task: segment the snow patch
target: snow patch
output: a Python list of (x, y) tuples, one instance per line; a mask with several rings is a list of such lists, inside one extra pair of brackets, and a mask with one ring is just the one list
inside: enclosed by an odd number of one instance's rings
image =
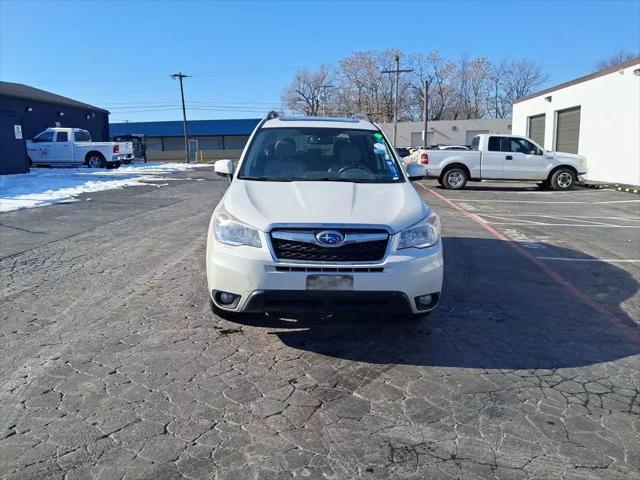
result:
[(0, 213), (21, 209), (39, 207), (59, 203), (73, 202), (80, 194), (127, 187), (148, 185), (149, 181), (164, 181), (172, 179), (163, 175), (199, 168), (209, 167), (212, 165), (201, 164), (163, 163), (136, 164), (127, 165), (115, 170), (80, 168), (57, 168), (51, 169), (35, 168), (25, 174), (6, 175), (0, 176)]

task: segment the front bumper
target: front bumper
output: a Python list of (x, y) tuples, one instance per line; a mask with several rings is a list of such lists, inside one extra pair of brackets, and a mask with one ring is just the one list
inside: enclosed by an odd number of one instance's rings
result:
[[(210, 232), (207, 248), (206, 264), (209, 294), (213, 297), (212, 292), (228, 292), (241, 297), (232, 309), (215, 302), (219, 308), (232, 311), (320, 310), (371, 310), (381, 310), (387, 307), (413, 313), (422, 313), (434, 309), (442, 289), (443, 269), (442, 243), (423, 249), (412, 248), (396, 251), (392, 250), (382, 262), (362, 264), (295, 263), (275, 260), (266, 245), (267, 237), (262, 238), (263, 247), (231, 246), (216, 242)], [(353, 290), (307, 290), (307, 274), (333, 275), (346, 273), (353, 276)], [(435, 301), (429, 308), (423, 309), (417, 307), (415, 298), (427, 294), (434, 295)]]

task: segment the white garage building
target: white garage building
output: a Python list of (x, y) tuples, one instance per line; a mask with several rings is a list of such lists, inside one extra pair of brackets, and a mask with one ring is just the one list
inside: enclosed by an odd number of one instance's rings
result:
[(613, 183), (640, 185), (640, 57), (613, 68), (602, 70), (514, 101), (512, 118), (513, 134), (527, 135), (546, 149), (580, 154), (587, 157), (589, 168), (587, 179)]
[[(507, 134), (511, 132), (511, 118), (504, 118), (500, 119), (441, 120), (429, 121), (427, 127), (427, 145), (470, 145), (472, 139), (475, 135), (487, 133)], [(423, 134), (424, 126), (423, 122), (398, 122), (397, 147), (417, 147), (423, 145)], [(393, 123), (380, 123), (380, 126), (388, 137), (393, 141)]]

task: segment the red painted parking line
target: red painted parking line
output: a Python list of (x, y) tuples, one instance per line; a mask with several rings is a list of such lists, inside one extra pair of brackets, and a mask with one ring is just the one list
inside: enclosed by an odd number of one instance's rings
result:
[(521, 255), (529, 260), (533, 263), (549, 277), (581, 302), (599, 313), (606, 318), (613, 326), (624, 334), (635, 343), (640, 345), (640, 334), (637, 329), (628, 325), (616, 315), (574, 285), (546, 263), (539, 259), (497, 230), (477, 214), (468, 212), (445, 197), (441, 194), (419, 183), (417, 183), (422, 188), (444, 202), (451, 207), (459, 211), (472, 220), (477, 223), (499, 240), (504, 242)]

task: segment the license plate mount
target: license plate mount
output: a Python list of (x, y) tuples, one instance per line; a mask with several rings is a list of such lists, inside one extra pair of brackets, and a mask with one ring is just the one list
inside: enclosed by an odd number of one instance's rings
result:
[(306, 279), (306, 290), (353, 290), (353, 275), (308, 275)]

